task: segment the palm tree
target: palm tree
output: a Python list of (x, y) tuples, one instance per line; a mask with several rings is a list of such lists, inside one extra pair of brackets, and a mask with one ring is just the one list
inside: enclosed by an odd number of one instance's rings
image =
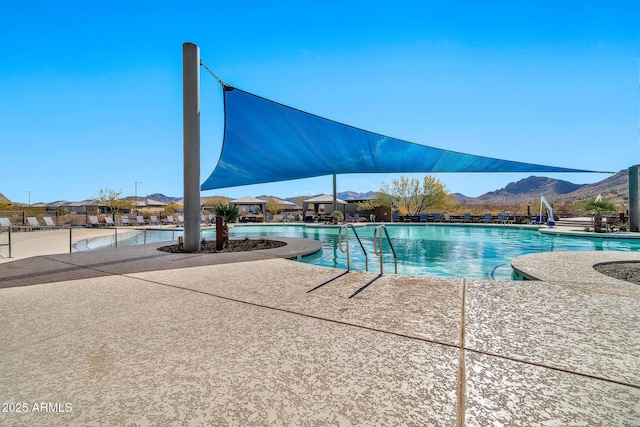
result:
[(223, 243), (225, 247), (229, 240), (229, 233), (228, 224), (236, 221), (240, 215), (237, 206), (231, 205), (218, 205), (215, 209), (215, 215), (222, 217), (223, 221), (222, 228), (221, 230), (216, 229), (216, 233), (221, 233), (223, 239)]
[(606, 199), (602, 199), (594, 198), (582, 204), (581, 208), (585, 211), (590, 212), (594, 214), (593, 219), (593, 226), (594, 232), (602, 232), (602, 216), (607, 214), (617, 212), (617, 206), (612, 202)]

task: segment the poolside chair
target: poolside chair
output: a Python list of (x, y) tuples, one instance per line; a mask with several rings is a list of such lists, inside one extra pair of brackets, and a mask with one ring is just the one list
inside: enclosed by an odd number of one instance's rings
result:
[(179, 215), (178, 218), (178, 224), (179, 226), (183, 226), (184, 222), (184, 217), (181, 215)]
[(128, 216), (122, 216), (121, 219), (121, 224), (124, 226), (130, 226), (131, 224), (130, 220)]
[(115, 226), (114, 222), (112, 218), (108, 216), (105, 216), (104, 221), (105, 219), (105, 225), (111, 227)]
[(354, 214), (353, 218), (354, 222), (359, 222), (360, 218), (360, 216), (357, 212), (356, 214)]
[(172, 215), (167, 215), (165, 223), (168, 224), (175, 225), (175, 223), (174, 219)]
[(136, 221), (137, 225), (145, 225), (145, 221), (143, 217), (144, 216), (136, 216)]
[(34, 217), (27, 217), (27, 220), (29, 229), (40, 229), (41, 227), (36, 218)]
[(151, 215), (149, 220), (149, 224), (152, 225), (156, 225), (156, 227), (159, 223), (157, 217), (153, 215)]
[(442, 214), (440, 213), (435, 213), (434, 218), (434, 222), (442, 222)]
[(57, 227), (52, 218), (50, 217), (43, 217), (44, 223), (45, 223), (45, 227), (50, 228), (55, 228)]
[(443, 216), (445, 221), (449, 223), (449, 222), (453, 222), (449, 214), (448, 213), (444, 213)]
[(494, 221), (496, 223), (502, 223), (502, 224), (506, 223), (506, 219), (504, 214), (503, 213), (499, 213)]
[(427, 222), (427, 214), (425, 213), (421, 213), (420, 212), (419, 217), (420, 222)]
[(392, 222), (399, 222), (399, 217), (397, 213), (392, 213)]
[(100, 225), (97, 216), (89, 216), (89, 219), (91, 227), (99, 227)]
[(491, 213), (485, 213), (483, 219), (480, 221), (487, 223), (491, 223), (493, 219), (493, 217)]

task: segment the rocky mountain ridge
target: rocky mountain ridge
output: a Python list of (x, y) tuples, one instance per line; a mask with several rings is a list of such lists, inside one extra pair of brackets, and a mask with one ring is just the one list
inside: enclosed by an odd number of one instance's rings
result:
[[(625, 204), (628, 197), (628, 169), (623, 169), (617, 173), (593, 184), (576, 184), (562, 180), (538, 176), (533, 176), (509, 183), (503, 188), (475, 197), (469, 197), (459, 193), (453, 194), (457, 201), (464, 204), (493, 204), (526, 202), (543, 196), (550, 201), (572, 201), (579, 202), (593, 198), (600, 194), (605, 198), (619, 204)], [(369, 191), (365, 193), (350, 191), (338, 192), (337, 197), (343, 200), (366, 200), (375, 196), (375, 191)], [(145, 197), (165, 203), (181, 202), (183, 198), (167, 196), (163, 194), (155, 193)], [(270, 197), (280, 198), (276, 196), (262, 195), (257, 197), (264, 199)], [(294, 203), (296, 197), (284, 199)], [(219, 196), (203, 197), (204, 200)], [(310, 198), (318, 195), (304, 196)]]

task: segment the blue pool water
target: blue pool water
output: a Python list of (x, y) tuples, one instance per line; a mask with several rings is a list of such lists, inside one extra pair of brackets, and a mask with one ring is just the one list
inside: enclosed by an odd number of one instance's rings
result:
[[(403, 225), (386, 226), (398, 256), (398, 273), (410, 275), (506, 280), (512, 280), (511, 259), (521, 255), (541, 252), (590, 250), (640, 251), (640, 241), (633, 239), (613, 239), (561, 236), (540, 233), (536, 230), (510, 227), (439, 225)], [(280, 236), (310, 238), (323, 242), (322, 251), (303, 260), (311, 264), (346, 269), (346, 256), (338, 248), (338, 236), (339, 228), (297, 225), (245, 225), (230, 228), (230, 235), (236, 237), (275, 237)], [(132, 245), (164, 241), (170, 242), (182, 235), (182, 230), (132, 230), (118, 233), (118, 246)], [(369, 272), (379, 272), (379, 258), (373, 254), (373, 238), (374, 226), (356, 227), (368, 255)], [(104, 247), (115, 246), (115, 236), (104, 236), (76, 242), (76, 250), (89, 250)], [(365, 257), (357, 241), (350, 231), (351, 269), (365, 271)], [(393, 257), (385, 240), (383, 246), (384, 273), (394, 273)], [(202, 229), (203, 237), (211, 240), (215, 238), (214, 229)]]
[[(506, 280), (512, 280), (511, 260), (518, 256), (530, 253), (556, 251), (597, 250), (640, 251), (640, 242), (632, 240), (573, 237), (543, 234), (536, 230), (507, 227), (462, 226), (388, 225), (387, 229), (398, 256), (398, 273), (410, 275)], [(304, 261), (312, 264), (346, 269), (346, 257), (338, 248), (338, 227), (310, 227), (294, 225), (272, 226), (251, 225), (231, 228), (230, 234), (237, 237), (248, 236), (276, 236), (312, 238), (323, 242), (322, 252)], [(369, 256), (369, 272), (379, 272), (379, 258), (373, 255), (373, 238), (374, 226), (357, 227), (357, 231)], [(351, 269), (365, 270), (365, 258), (356, 240), (350, 235)], [(384, 273), (394, 273), (392, 253), (384, 242)]]

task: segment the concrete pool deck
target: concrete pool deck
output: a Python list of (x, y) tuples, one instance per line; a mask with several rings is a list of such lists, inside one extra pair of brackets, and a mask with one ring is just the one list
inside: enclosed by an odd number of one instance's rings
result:
[(263, 251), (250, 254), (171, 254), (155, 250), (164, 243), (73, 253), (45, 254), (47, 232), (20, 233), (41, 255), (0, 263), (0, 316), (3, 323), (0, 356), (0, 393), (5, 407), (0, 408), (0, 425), (328, 425), (602, 425), (631, 426), (640, 425), (640, 286), (599, 275), (595, 283), (587, 265), (602, 258), (636, 259), (636, 254), (617, 252), (585, 252), (591, 261), (574, 263), (573, 275), (568, 260), (559, 263), (567, 274), (554, 274), (556, 266), (547, 259), (527, 261), (527, 267), (549, 273), (543, 281), (501, 282), (384, 275), (354, 297), (349, 297), (376, 278), (376, 274), (338, 270), (290, 261)]

